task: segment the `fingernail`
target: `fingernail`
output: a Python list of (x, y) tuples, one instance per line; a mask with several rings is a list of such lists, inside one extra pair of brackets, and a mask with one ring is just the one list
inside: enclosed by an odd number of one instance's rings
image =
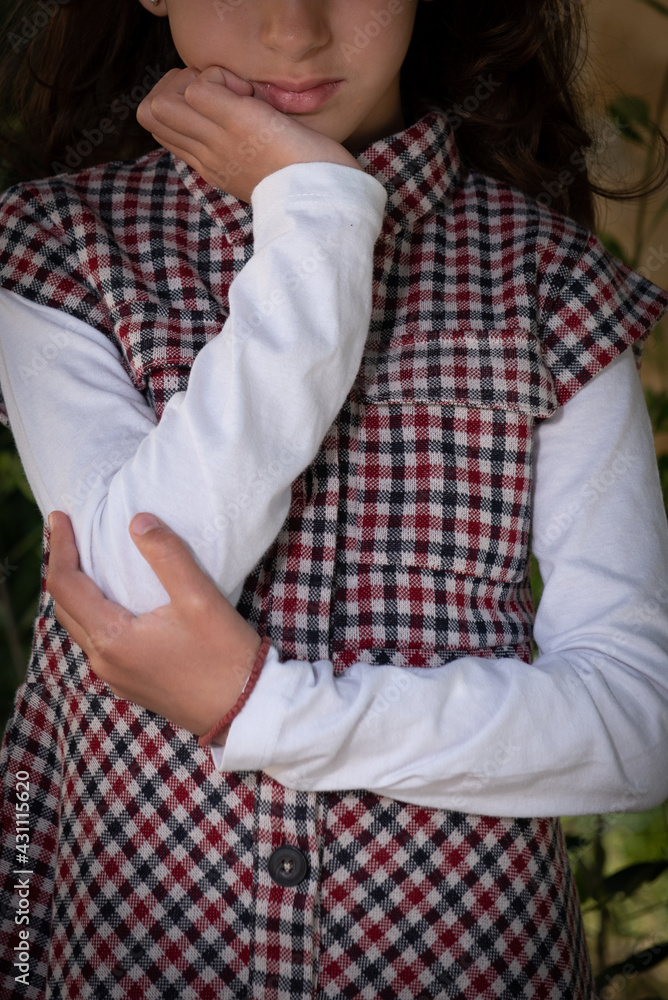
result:
[(131, 522), (131, 529), (134, 535), (142, 535), (159, 526), (160, 522), (157, 518), (150, 514), (142, 513), (135, 516)]
[(53, 531), (53, 513), (52, 513), (48, 515), (48, 519), (49, 529)]

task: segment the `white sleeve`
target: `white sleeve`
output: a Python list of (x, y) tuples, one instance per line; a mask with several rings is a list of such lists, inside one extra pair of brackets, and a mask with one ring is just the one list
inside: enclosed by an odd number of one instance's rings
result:
[(487, 659), (469, 656), (433, 669), (410, 669), (357, 663), (336, 677), (329, 661), (280, 663), (274, 647), (244, 709), (231, 724), (226, 746), (212, 749), (217, 766), (229, 771), (260, 769), (286, 785), (302, 790), (364, 789), (416, 804), (488, 815), (544, 816), (642, 810), (661, 803), (668, 794), (668, 528), (662, 502), (650, 423), (631, 350), (625, 352), (537, 429), (532, 545), (545, 584), (534, 627), (540, 654), (531, 666), (517, 659)]
[[(253, 191), (255, 254), (230, 284), (230, 313), (220, 333), (201, 350), (192, 367), (188, 389), (172, 396), (159, 421), (122, 367), (117, 350), (105, 335), (67, 314), (25, 301), (12, 292), (0, 291), (0, 379), (14, 437), (32, 489), (44, 517), (53, 509), (63, 509), (71, 518), (83, 569), (107, 595), (138, 615), (168, 602), (168, 595), (132, 541), (127, 525), (138, 511), (154, 512), (188, 542), (199, 563), (234, 604), (238, 600), (244, 579), (275, 538), (288, 513), (293, 479), (311, 462), (344, 401), (359, 368), (371, 316), (373, 251), (382, 223), (387, 194), (377, 178), (335, 163), (293, 164), (266, 177)], [(309, 275), (295, 280), (307, 262)]]

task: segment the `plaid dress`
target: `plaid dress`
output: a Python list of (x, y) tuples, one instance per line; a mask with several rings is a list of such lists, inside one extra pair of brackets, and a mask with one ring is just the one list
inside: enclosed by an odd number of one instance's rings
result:
[[(312, 794), (285, 788), (261, 772), (219, 773), (193, 735), (114, 695), (92, 674), (86, 657), (55, 619), (44, 585), (50, 542), (45, 528), (42, 588), (32, 656), (5, 739), (0, 993), (4, 997), (175, 1000), (258, 1000), (592, 998), (593, 986), (577, 896), (558, 818), (493, 817), (424, 808), (358, 790)], [(464, 168), (447, 116), (433, 108), (407, 130), (369, 146), (358, 159), (389, 191), (383, 230), (375, 248), (373, 312), (360, 374), (313, 462), (293, 485), (291, 509), (280, 534), (246, 581), (239, 608), (260, 634), (270, 636), (283, 658), (332, 659), (339, 673), (356, 660), (427, 668), (461, 656), (518, 657), (530, 664), (533, 614), (527, 568), (532, 474), (532, 430), (629, 345), (637, 348), (668, 303), (659, 289), (608, 256), (594, 235), (509, 186)], [(251, 208), (209, 186), (188, 165), (159, 149), (133, 163), (116, 163), (11, 188), (1, 201), (0, 286), (79, 318), (110, 336), (136, 386), (159, 415), (172, 394), (185, 389), (196, 353), (218, 332), (228, 313), (228, 286), (253, 253)], [(29, 804), (29, 849), (17, 847), (17, 805)], [(17, 799), (17, 775), (27, 775), (28, 795)], [(15, 922), (28, 895), (30, 925)], [(29, 973), (22, 981), (20, 959), (27, 951)]]

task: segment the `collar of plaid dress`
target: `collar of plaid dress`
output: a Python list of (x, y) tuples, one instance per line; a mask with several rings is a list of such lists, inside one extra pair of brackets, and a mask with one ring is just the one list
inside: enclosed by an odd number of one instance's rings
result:
[[(392, 239), (400, 229), (411, 229), (419, 219), (447, 207), (461, 183), (464, 173), (453, 130), (445, 113), (436, 107), (424, 105), (420, 119), (401, 132), (374, 142), (358, 154), (356, 158), (366, 172), (377, 178), (388, 190), (388, 200), (382, 236)], [(252, 207), (207, 183), (195, 170), (182, 160), (173, 156), (175, 170), (192, 196), (219, 226), (223, 226), (230, 244), (252, 237)]]

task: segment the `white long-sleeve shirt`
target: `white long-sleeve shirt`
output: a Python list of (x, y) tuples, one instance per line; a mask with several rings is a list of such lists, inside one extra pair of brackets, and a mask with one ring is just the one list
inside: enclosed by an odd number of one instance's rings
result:
[(650, 425), (632, 353), (626, 352), (538, 428), (533, 509), (533, 547), (545, 586), (534, 624), (540, 654), (531, 666), (518, 659), (491, 659), (467, 656), (431, 670), (354, 663), (342, 676), (334, 676), (330, 662), (280, 664), (273, 649), (254, 691), (231, 727), (225, 748), (214, 748), (214, 758), (224, 770), (262, 769), (285, 785), (303, 790), (366, 789), (420, 805), (491, 815), (532, 816), (642, 810), (662, 802), (668, 794), (668, 531), (661, 501)]
[[(274, 649), (251, 696), (214, 759), (227, 770), (263, 769), (280, 781), (301, 789), (366, 788), (407, 801), (492, 815), (548, 815), (647, 808), (668, 795), (668, 540), (649, 422), (632, 354), (628, 350), (537, 429), (532, 543), (546, 584), (534, 629), (541, 656), (530, 666), (519, 660), (466, 657), (429, 671), (358, 663), (336, 678), (329, 662), (280, 664)], [(0, 383), (26, 473), (42, 512), (64, 509), (72, 519), (83, 567), (109, 596), (138, 613), (165, 603), (167, 595), (131, 541), (127, 524), (138, 510), (154, 511), (189, 541), (201, 564), (234, 602), (244, 578), (278, 532), (289, 508), (290, 483), (311, 460), (350, 387), (359, 364), (370, 316), (371, 252), (382, 222), (385, 193), (375, 179), (346, 167), (301, 164), (269, 176), (253, 193), (255, 254), (231, 285), (229, 317), (221, 334), (202, 349), (192, 369), (188, 390), (169, 401), (160, 423), (132, 384), (107, 337), (77, 319), (0, 290)], [(278, 277), (307, 256), (327, 258), (317, 281), (302, 282), (293, 296)], [(248, 482), (251, 501), (239, 512), (234, 491)], [(327, 257), (323, 233), (337, 254)]]
[[(132, 542), (127, 526), (137, 510), (153, 511), (189, 542), (201, 565), (235, 604), (245, 578), (277, 534), (289, 510), (291, 483), (313, 458), (345, 398), (359, 368), (371, 311), (372, 249), (381, 227), (386, 194), (380, 182), (361, 171), (338, 165), (297, 164), (266, 179), (253, 192), (255, 253), (229, 291), (230, 314), (221, 333), (203, 348), (193, 364), (187, 393), (176, 393), (159, 420), (120, 365), (116, 348), (104, 335), (66, 313), (43, 307), (0, 288), (0, 382), (16, 443), (42, 514), (61, 508), (71, 517), (84, 571), (110, 596), (137, 615), (167, 602), (167, 594)], [(240, 530), (238, 498), (243, 486), (245, 530)]]

